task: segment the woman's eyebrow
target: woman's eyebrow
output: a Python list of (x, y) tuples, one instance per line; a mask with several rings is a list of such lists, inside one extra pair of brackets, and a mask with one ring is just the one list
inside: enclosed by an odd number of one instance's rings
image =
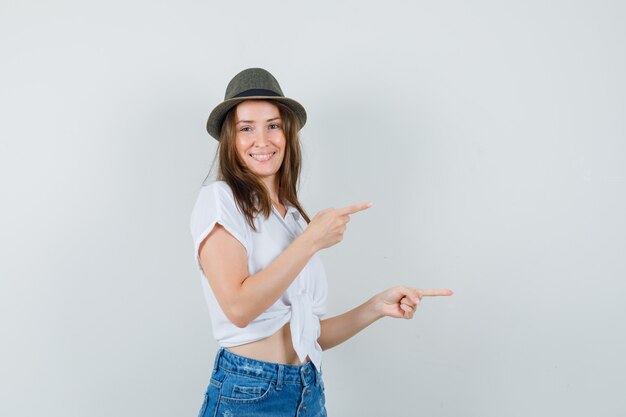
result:
[[(237, 124), (242, 123), (254, 123), (254, 121), (252, 120), (241, 120), (237, 122)], [(276, 120), (278, 120), (281, 118), (279, 117), (274, 117), (276, 118), (267, 119), (267, 123), (268, 122)]]

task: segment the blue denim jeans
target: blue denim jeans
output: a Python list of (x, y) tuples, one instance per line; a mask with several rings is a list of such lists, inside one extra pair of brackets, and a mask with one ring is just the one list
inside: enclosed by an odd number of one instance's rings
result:
[(300, 365), (291, 365), (261, 361), (235, 354), (220, 346), (215, 358), (213, 370), (198, 417), (217, 417), (270, 416), (327, 417), (325, 406), (324, 386), (321, 373), (316, 370), (311, 361)]

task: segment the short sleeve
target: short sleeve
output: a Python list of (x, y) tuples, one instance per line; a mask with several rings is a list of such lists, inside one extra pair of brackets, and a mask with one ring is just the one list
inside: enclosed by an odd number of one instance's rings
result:
[(239, 210), (229, 186), (224, 181), (215, 181), (202, 187), (200, 191), (192, 212), (190, 222), (190, 226), (194, 247), (195, 255), (194, 255), (198, 268), (202, 270), (199, 254), (199, 247), (202, 242), (212, 230), (217, 222), (221, 225), (242, 244), (248, 253), (250, 253), (249, 248), (247, 228), (247, 223), (244, 214)]

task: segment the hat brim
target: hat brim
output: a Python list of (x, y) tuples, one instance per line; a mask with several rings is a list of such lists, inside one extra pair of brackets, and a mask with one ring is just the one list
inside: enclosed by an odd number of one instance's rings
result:
[(220, 131), (225, 117), (228, 111), (240, 103), (247, 100), (258, 100), (277, 101), (284, 104), (293, 111), (300, 123), (300, 129), (306, 124), (307, 115), (303, 106), (295, 100), (286, 97), (274, 96), (249, 96), (247, 97), (242, 97), (227, 99), (214, 108), (207, 121), (207, 131), (212, 137), (219, 141)]

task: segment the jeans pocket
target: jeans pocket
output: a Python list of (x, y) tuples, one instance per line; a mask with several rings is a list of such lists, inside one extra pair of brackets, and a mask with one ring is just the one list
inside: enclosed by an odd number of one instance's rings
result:
[(242, 386), (235, 384), (232, 391), (232, 396), (236, 396), (240, 398), (254, 398), (258, 397), (262, 395), (264, 391), (263, 387), (259, 386)]
[(270, 380), (236, 374), (228, 374), (224, 379), (222, 384), (221, 401), (233, 403), (253, 403), (262, 401), (268, 397), (272, 390), (273, 383)]

